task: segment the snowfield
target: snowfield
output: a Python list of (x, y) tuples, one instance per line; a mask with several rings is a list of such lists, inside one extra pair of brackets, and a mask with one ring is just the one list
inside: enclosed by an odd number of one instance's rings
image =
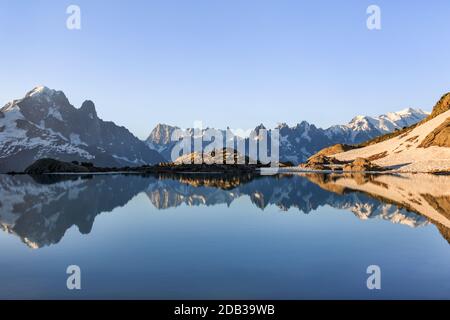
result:
[(425, 137), (450, 117), (450, 110), (445, 112), (415, 128), (409, 132), (382, 142), (362, 148), (356, 149), (334, 155), (338, 160), (345, 161), (352, 161), (358, 157), (365, 158), (369, 158), (372, 156), (386, 152), (386, 156), (373, 161), (377, 165), (390, 168), (392, 170), (403, 172), (430, 172), (450, 169), (450, 148), (433, 146), (426, 148), (417, 148)]

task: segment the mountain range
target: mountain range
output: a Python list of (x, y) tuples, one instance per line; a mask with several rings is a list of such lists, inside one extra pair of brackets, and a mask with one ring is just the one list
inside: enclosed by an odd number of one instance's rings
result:
[(24, 98), (8, 102), (0, 111), (0, 172), (21, 171), (36, 160), (45, 157), (49, 157), (65, 161), (78, 161), (91, 162), (99, 166), (109, 167), (122, 166), (132, 166), (156, 163), (163, 160), (159, 153), (151, 149), (124, 127), (118, 126), (112, 122), (104, 121), (98, 117), (94, 103), (88, 100), (78, 109), (71, 105), (64, 93), (41, 86), (35, 88), (26, 94)]
[[(134, 166), (157, 163), (171, 160), (171, 152), (177, 142), (171, 141), (171, 134), (179, 127), (162, 124), (158, 124), (145, 141), (141, 141), (126, 128), (99, 118), (93, 102), (87, 99), (79, 108), (75, 108), (69, 101), (63, 92), (50, 89), (44, 86), (39, 86), (28, 92), (23, 98), (11, 101), (0, 109), (0, 172), (21, 171), (38, 159), (46, 157), (67, 161), (90, 162), (99, 167), (111, 167)], [(301, 163), (321, 149), (337, 143), (356, 144), (416, 123), (428, 116), (427, 112), (417, 109), (409, 108), (401, 111), (389, 113), (377, 117), (357, 116), (346, 125), (336, 125), (326, 129), (319, 128), (305, 121), (291, 127), (286, 124), (281, 124), (277, 127), (280, 133), (280, 161), (289, 161), (295, 164)], [(248, 146), (248, 138), (234, 135), (232, 139), (243, 140)], [(253, 130), (257, 132), (265, 126), (261, 124)], [(227, 129), (219, 129), (223, 134), (232, 132)], [(186, 131), (192, 133), (194, 129), (186, 129)]]
[[(291, 127), (284, 123), (277, 126), (280, 136), (280, 160), (284, 162), (290, 161), (294, 164), (298, 164), (305, 161), (312, 155), (324, 148), (338, 143), (349, 144), (358, 144), (374, 138), (412, 125), (422, 120), (430, 114), (420, 109), (407, 108), (398, 112), (391, 112), (377, 117), (363, 116), (355, 116), (348, 124), (342, 125), (335, 125), (326, 129), (318, 128), (313, 124), (303, 121), (296, 125)], [(158, 124), (153, 130), (146, 141), (147, 145), (152, 149), (159, 152), (167, 161), (171, 160), (171, 152), (177, 142), (171, 141), (171, 134), (180, 127), (163, 124)], [(249, 139), (234, 135), (234, 139), (244, 139), (247, 147)], [(261, 129), (265, 129), (264, 125), (261, 124), (252, 131), (257, 132)], [(193, 132), (192, 127), (185, 130), (189, 133)], [(226, 129), (219, 129), (225, 136)], [(203, 135), (206, 129), (203, 129)]]

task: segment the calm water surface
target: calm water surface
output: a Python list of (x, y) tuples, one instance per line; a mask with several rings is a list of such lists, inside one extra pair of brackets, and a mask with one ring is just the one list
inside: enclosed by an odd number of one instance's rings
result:
[[(131, 175), (67, 176), (32, 177), (0, 175), (0, 298), (126, 298), (175, 299), (237, 299), (370, 298), (450, 298), (450, 189), (450, 177), (424, 176), (338, 176), (283, 174), (278, 176), (229, 178), (184, 176), (160, 177)], [(74, 264), (80, 266), (82, 273), (82, 290), (70, 292), (66, 287), (66, 267)], [(368, 265), (379, 265), (382, 273), (381, 290), (367, 290)]]

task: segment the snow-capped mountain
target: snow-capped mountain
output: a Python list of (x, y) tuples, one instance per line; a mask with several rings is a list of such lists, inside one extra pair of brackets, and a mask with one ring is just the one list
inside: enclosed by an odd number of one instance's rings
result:
[(176, 142), (171, 141), (171, 137), (174, 131), (180, 129), (179, 127), (162, 124), (158, 124), (152, 131), (146, 141), (145, 141), (149, 148), (158, 152), (163, 156), (165, 160), (170, 159), (170, 152), (174, 146), (175, 146)]
[(159, 162), (163, 159), (158, 153), (148, 147), (125, 128), (116, 125), (112, 122), (106, 122), (98, 118), (93, 101), (85, 101), (79, 109), (72, 106), (62, 91), (52, 90), (46, 87), (41, 86), (35, 88), (26, 94), (24, 98), (12, 101), (0, 109), (0, 172), (21, 171), (36, 160), (45, 157), (49, 157), (65, 161), (87, 161), (99, 166), (132, 166)]
[(413, 126), (408, 127), (393, 134), (380, 137), (376, 143), (372, 143), (361, 148), (350, 150), (332, 155), (337, 159), (341, 161), (353, 161), (358, 158), (373, 159), (373, 163), (378, 166), (397, 171), (408, 172), (437, 172), (441, 171), (448, 172), (450, 168), (450, 93), (446, 93), (439, 101), (433, 109), (433, 111), (429, 117)]
[[(312, 155), (324, 148), (338, 143), (351, 144), (357, 144), (393, 131), (398, 130), (416, 123), (427, 117), (430, 113), (417, 109), (409, 108), (398, 112), (391, 112), (377, 117), (363, 116), (357, 116), (351, 120), (348, 124), (342, 125), (335, 125), (326, 129), (318, 128), (313, 124), (303, 121), (295, 126), (290, 127), (286, 124), (280, 124), (277, 128), (280, 134), (280, 161), (289, 161), (295, 164), (303, 162)], [(154, 129), (146, 141), (149, 147), (161, 153), (167, 160), (171, 160), (170, 157), (171, 151), (176, 143), (170, 140), (170, 136), (177, 127), (164, 124), (158, 124)], [(261, 124), (252, 131), (256, 132), (265, 126)], [(234, 135), (234, 139), (243, 139)]]
[(332, 139), (338, 138), (345, 136), (349, 144), (355, 144), (360, 143), (384, 134), (410, 126), (420, 121), (429, 115), (429, 113), (419, 109), (408, 108), (397, 112), (392, 112), (376, 117), (365, 116), (359, 115), (354, 118), (346, 125), (336, 125), (327, 129), (327, 135)]
[(281, 161), (290, 161), (296, 164), (306, 161), (309, 157), (324, 148), (338, 143), (347, 144), (358, 144), (382, 135), (407, 127), (420, 121), (427, 117), (429, 113), (419, 109), (408, 108), (397, 112), (391, 112), (377, 117), (363, 116), (355, 116), (348, 124), (342, 125), (335, 125), (326, 129), (322, 129), (306, 122), (303, 122), (293, 127), (289, 127), (283, 124), (278, 127), (280, 130), (280, 155)]
[[(92, 162), (98, 166), (129, 166), (151, 164), (171, 159), (171, 152), (177, 142), (171, 141), (171, 135), (179, 127), (160, 124), (155, 128), (145, 142), (141, 141), (125, 128), (98, 118), (93, 101), (85, 101), (79, 109), (72, 106), (62, 91), (56, 91), (42, 86), (35, 88), (26, 94), (24, 98), (11, 101), (0, 109), (0, 172), (20, 171), (39, 158), (49, 157), (65, 161), (75, 160)], [(321, 149), (337, 143), (355, 144), (416, 123), (429, 114), (421, 110), (406, 109), (401, 111), (376, 117), (358, 116), (346, 125), (336, 125), (324, 130), (304, 121), (292, 127), (282, 124), (277, 127), (280, 131), (280, 160), (293, 162), (295, 164), (302, 162)], [(232, 135), (233, 141), (244, 140), (248, 152), (248, 138)], [(232, 132), (228, 130), (219, 130), (224, 135)], [(256, 132), (265, 126), (260, 125), (253, 130)], [(210, 144), (206, 138), (203, 146)], [(187, 129), (186, 132), (192, 133), (194, 129)], [(199, 136), (204, 136), (204, 129)]]

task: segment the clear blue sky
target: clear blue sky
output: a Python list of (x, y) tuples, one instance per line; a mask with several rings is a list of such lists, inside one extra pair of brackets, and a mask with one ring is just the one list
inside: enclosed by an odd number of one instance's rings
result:
[[(429, 109), (444, 92), (450, 91), (450, 2), (446, 0), (421, 1), (337, 0), (324, 1), (204, 0), (119, 1), (81, 0), (62, 1), (46, 0), (0, 0), (0, 104), (21, 96), (39, 83), (63, 91), (77, 108), (86, 99), (94, 100), (100, 117), (124, 125), (140, 138), (146, 137), (158, 121), (189, 128), (198, 119), (210, 126), (249, 129), (262, 122), (271, 128), (281, 121), (292, 125), (305, 119), (323, 127), (338, 123), (345, 123), (357, 114), (377, 115), (411, 106)], [(80, 5), (82, 15), (82, 28), (79, 32), (66, 29), (66, 7), (71, 4)], [(382, 30), (370, 32), (366, 27), (366, 7), (374, 3), (381, 7)]]

